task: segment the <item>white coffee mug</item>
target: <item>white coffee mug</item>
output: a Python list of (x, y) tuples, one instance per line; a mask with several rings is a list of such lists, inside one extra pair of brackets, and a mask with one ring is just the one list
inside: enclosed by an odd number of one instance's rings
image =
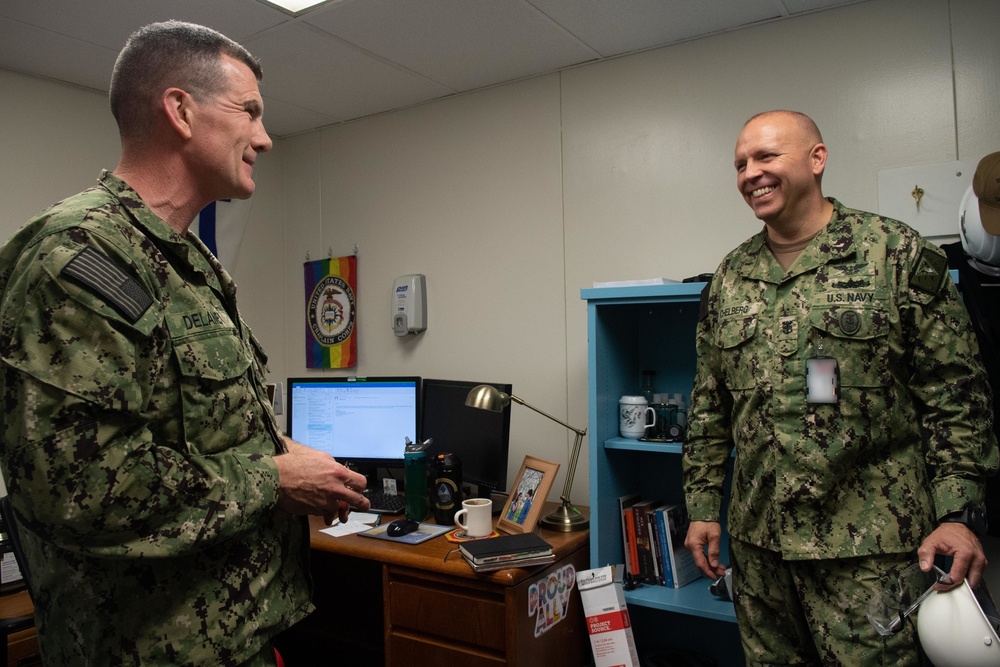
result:
[[(645, 396), (625, 396), (621, 397), (619, 402), (620, 432), (623, 437), (631, 439), (638, 439), (644, 436), (646, 430), (655, 427), (657, 419), (656, 411), (648, 406)], [(647, 422), (646, 414), (651, 415), (651, 421)]]
[[(462, 508), (455, 513), (455, 524), (465, 532), (466, 536), (475, 538), (489, 536), (492, 532), (492, 500), (485, 498), (470, 498), (462, 502)], [(466, 522), (461, 521), (464, 517)]]

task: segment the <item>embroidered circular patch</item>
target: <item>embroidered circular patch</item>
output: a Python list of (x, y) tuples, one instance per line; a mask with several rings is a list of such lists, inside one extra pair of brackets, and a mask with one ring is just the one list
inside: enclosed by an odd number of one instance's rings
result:
[(861, 318), (857, 311), (849, 310), (843, 313), (840, 318), (840, 327), (843, 332), (848, 335), (854, 335), (861, 329)]

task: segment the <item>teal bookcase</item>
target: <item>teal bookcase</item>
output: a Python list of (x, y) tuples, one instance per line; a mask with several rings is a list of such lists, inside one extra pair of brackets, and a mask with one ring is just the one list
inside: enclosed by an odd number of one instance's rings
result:
[[(588, 303), (588, 369), (590, 497), (591, 514), (590, 557), (592, 567), (625, 562), (618, 497), (633, 493), (667, 502), (683, 502), (680, 443), (644, 442), (619, 437), (618, 400), (622, 395), (639, 393), (643, 369), (656, 372), (656, 393), (682, 393), (688, 405), (696, 364), (695, 335), (701, 294), (707, 283), (682, 283), (664, 285), (583, 289), (580, 296)], [(732, 603), (714, 598), (707, 588), (711, 582), (704, 577), (679, 589), (646, 584), (625, 593), (631, 616), (637, 619), (636, 636), (639, 647), (655, 652), (660, 647), (681, 647), (707, 654), (724, 664), (743, 663)], [(728, 561), (728, 544), (723, 543), (723, 561)], [(674, 628), (677, 632), (656, 632), (657, 628)]]

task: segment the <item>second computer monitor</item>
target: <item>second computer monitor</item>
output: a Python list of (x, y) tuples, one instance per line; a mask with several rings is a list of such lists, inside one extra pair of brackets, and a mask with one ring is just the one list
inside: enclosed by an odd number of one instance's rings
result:
[(466, 406), (465, 402), (470, 390), (480, 384), (488, 384), (509, 395), (513, 392), (510, 384), (448, 380), (423, 379), (422, 404), (421, 439), (431, 438), (433, 442), (429, 449), (433, 454), (448, 452), (456, 454), (462, 463), (463, 486), (472, 486), (472, 492), (479, 497), (490, 497), (490, 491), (506, 491), (509, 442), (510, 408), (495, 412)]

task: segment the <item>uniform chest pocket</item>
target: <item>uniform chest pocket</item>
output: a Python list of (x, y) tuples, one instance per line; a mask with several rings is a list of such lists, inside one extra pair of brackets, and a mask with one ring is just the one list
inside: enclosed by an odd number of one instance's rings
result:
[(761, 375), (761, 363), (751, 344), (757, 333), (757, 316), (750, 317), (734, 317), (719, 321), (716, 335), (716, 344), (720, 349), (725, 385), (732, 390), (751, 389)]
[(189, 451), (200, 453), (211, 453), (226, 449), (248, 439), (259, 408), (254, 401), (248, 370), (251, 364), (251, 352), (238, 336), (234, 328), (222, 327), (173, 338), (174, 352), (181, 376), (180, 387), (183, 416), (184, 440)]
[(884, 307), (872, 304), (854, 304), (850, 305), (827, 305), (811, 308), (810, 321), (813, 337), (813, 348), (823, 355), (837, 358), (840, 374), (840, 385), (846, 387), (880, 387), (889, 383), (888, 356), (889, 313)]
[(174, 348), (181, 372), (185, 377), (199, 378), (208, 381), (225, 381), (244, 375), (251, 361), (248, 351), (233, 329), (218, 329), (194, 336), (186, 336), (180, 339), (174, 338)]

